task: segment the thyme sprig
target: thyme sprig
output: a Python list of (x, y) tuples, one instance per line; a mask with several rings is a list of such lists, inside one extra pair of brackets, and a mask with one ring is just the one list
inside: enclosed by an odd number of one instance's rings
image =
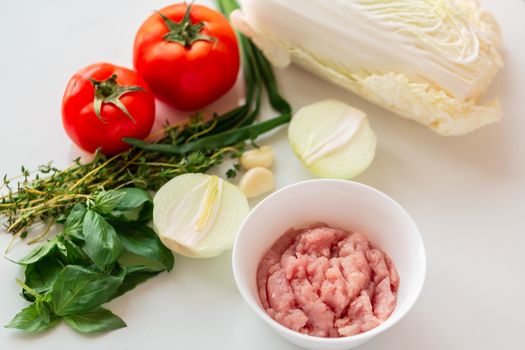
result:
[[(21, 168), (21, 175), (11, 179), (4, 175), (0, 190), (4, 195), (0, 197), (0, 216), (5, 218), (5, 231), (24, 237), (33, 223), (54, 221), (59, 223), (64, 221), (71, 208), (78, 203), (91, 203), (99, 192), (133, 186), (148, 190), (155, 191), (176, 175), (187, 173), (205, 172), (222, 163), (225, 157), (238, 158), (242, 152), (243, 144), (231, 146), (202, 150), (176, 155), (166, 155), (134, 148), (110, 158), (97, 151), (93, 160), (84, 164), (77, 158), (69, 168), (62, 170), (56, 168), (50, 163), (41, 166), (35, 171), (30, 171), (24, 167)], [(204, 136), (212, 132), (214, 128), (200, 116), (196, 116), (186, 127), (166, 127), (166, 136), (156, 143), (162, 145), (182, 145), (196, 136)], [(228, 176), (235, 176), (235, 168), (228, 171)]]

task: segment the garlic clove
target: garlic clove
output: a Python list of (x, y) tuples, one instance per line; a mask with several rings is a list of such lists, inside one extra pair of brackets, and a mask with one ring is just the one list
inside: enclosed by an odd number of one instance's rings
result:
[(262, 147), (244, 152), (241, 157), (240, 162), (244, 169), (248, 170), (257, 167), (270, 168), (273, 164), (275, 159), (273, 149), (269, 146), (262, 146)]
[(261, 167), (256, 167), (247, 171), (241, 179), (239, 185), (239, 187), (244, 194), (248, 198), (254, 198), (266, 193), (273, 191), (275, 187), (275, 182), (274, 175), (269, 169)]

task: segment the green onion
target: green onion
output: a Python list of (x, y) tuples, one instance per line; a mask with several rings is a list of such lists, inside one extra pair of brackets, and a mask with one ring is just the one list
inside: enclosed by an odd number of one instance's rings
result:
[(157, 144), (148, 143), (138, 139), (125, 138), (124, 140), (134, 146), (149, 151), (171, 154), (183, 154), (198, 150), (208, 150), (235, 144), (249, 140), (254, 140), (259, 136), (281, 125), (288, 123), (291, 119), (291, 114), (285, 114), (254, 125), (251, 125), (235, 129), (214, 135), (208, 136), (197, 140), (197, 141), (181, 145)]

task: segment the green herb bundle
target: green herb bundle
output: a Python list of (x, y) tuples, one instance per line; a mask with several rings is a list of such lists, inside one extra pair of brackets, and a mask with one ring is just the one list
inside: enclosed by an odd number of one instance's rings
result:
[[(139, 284), (163, 271), (172, 269), (174, 262), (173, 254), (162, 244), (154, 231), (146, 225), (152, 217), (153, 202), (149, 193), (137, 188), (124, 188), (119, 190), (98, 192), (92, 201), (75, 205), (68, 215), (62, 232), (33, 251), (24, 258), (15, 263), (25, 266), (25, 281), (16, 281), (22, 286), (22, 296), (32, 304), (20, 311), (6, 327), (20, 329), (32, 332), (44, 331), (53, 327), (63, 320), (72, 328), (83, 333), (101, 332), (126, 327), (125, 322), (101, 305), (127, 292)], [(141, 256), (141, 265), (126, 265), (121, 262), (122, 256)]]

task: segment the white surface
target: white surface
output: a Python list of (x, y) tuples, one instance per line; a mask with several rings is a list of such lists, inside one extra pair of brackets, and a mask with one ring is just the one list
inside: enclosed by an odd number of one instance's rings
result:
[[(278, 333), (295, 344), (314, 350), (343, 350), (355, 347), (368, 341), (393, 326), (403, 318), (413, 305), (421, 291), (426, 274), (426, 258), (422, 239), (418, 228), (408, 213), (396, 202), (384, 194), (368, 186), (356, 182), (330, 179), (319, 179), (297, 183), (286, 187), (272, 194), (255, 207), (244, 222), (235, 241), (232, 256), (234, 277), (242, 296), (255, 312)], [(370, 331), (350, 337), (334, 338), (329, 339), (309, 336), (293, 331), (276, 322), (266, 313), (259, 300), (259, 291), (255, 278), (259, 263), (274, 244), (290, 227), (302, 228), (320, 222), (324, 222), (347, 231), (366, 232), (368, 238), (374, 246), (382, 249), (391, 257), (395, 264), (400, 277), (396, 308), (386, 321)]]
[[(387, 349), (516, 349), (521, 347), (524, 322), (525, 214), (525, 42), (523, 38), (525, 3), (520, 0), (483, 0), (501, 24), (505, 40), (506, 66), (492, 85), (490, 95), (499, 95), (505, 112), (504, 121), (464, 137), (442, 138), (421, 127), (374, 106), (295, 67), (277, 73), (283, 92), (295, 108), (326, 98), (337, 98), (368, 112), (379, 139), (377, 155), (370, 169), (357, 179), (390, 195), (411, 213), (423, 234), (428, 258), (427, 280), (420, 298), (409, 314), (398, 325), (359, 348), (364, 350)], [(0, 173), (17, 174), (21, 163), (31, 168), (53, 159), (58, 167), (66, 167), (75, 152), (61, 127), (60, 106), (62, 94), (70, 75), (87, 64), (103, 60), (130, 66), (133, 36), (140, 24), (152, 11), (170, 3), (162, 0), (136, 1), (28, 1), (2, 0), (0, 14), (0, 78), (1, 132)], [(157, 277), (111, 303), (108, 307), (128, 323), (128, 328), (111, 333), (89, 337), (78, 335), (63, 325), (44, 335), (24, 336), (13, 330), (0, 329), (0, 348), (10, 350), (37, 349), (138, 349), (169, 346), (179, 349), (294, 349), (291, 345), (276, 335), (242, 300), (235, 287), (230, 266), (230, 255), (226, 254), (214, 260), (202, 261), (176, 257), (174, 272)], [(0, 324), (5, 324), (25, 305), (14, 279), (23, 273), (18, 266), (2, 259), (0, 263)], [(282, 130), (268, 140), (275, 145), (277, 158), (275, 170), (279, 187), (311, 177), (293, 156)], [(0, 246), (5, 247), (10, 237), (0, 235)], [(240, 93), (233, 91), (229, 101)]]

